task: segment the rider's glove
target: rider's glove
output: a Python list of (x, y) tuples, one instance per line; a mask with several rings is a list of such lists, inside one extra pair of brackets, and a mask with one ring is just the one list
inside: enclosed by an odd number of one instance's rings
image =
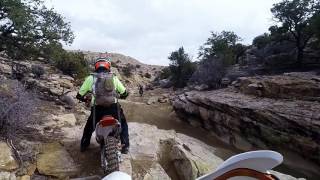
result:
[(124, 93), (120, 94), (120, 99), (126, 99), (129, 95), (129, 94), (126, 90)]
[(83, 102), (86, 102), (86, 100), (85, 96), (82, 96), (78, 93), (76, 96), (77, 99)]
[(83, 102), (90, 102), (91, 100), (91, 96), (89, 95), (82, 96), (78, 93), (76, 97), (77, 99)]

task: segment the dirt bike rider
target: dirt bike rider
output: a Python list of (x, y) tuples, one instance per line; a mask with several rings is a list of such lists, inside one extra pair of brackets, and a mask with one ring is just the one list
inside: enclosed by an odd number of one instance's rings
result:
[[(81, 145), (80, 149), (82, 153), (87, 149), (90, 144), (90, 140), (93, 132), (94, 132), (95, 127), (93, 127), (93, 116), (94, 116), (93, 112), (95, 108), (95, 120), (96, 118), (95, 124), (106, 115), (111, 115), (119, 120), (119, 116), (120, 114), (121, 126), (122, 131), (120, 135), (122, 147), (122, 153), (128, 153), (129, 145), (129, 141), (128, 126), (122, 108), (118, 104), (116, 96), (112, 97), (113, 101), (109, 106), (104, 106), (98, 105), (98, 98), (103, 99), (105, 98), (110, 99), (110, 96), (106, 97), (97, 96), (97, 100), (92, 95), (91, 104), (91, 113), (86, 123), (81, 141)], [(94, 75), (89, 75), (85, 80), (80, 89), (77, 95), (77, 99), (81, 101), (88, 101), (88, 98), (86, 98), (86, 94), (93, 91), (95, 87), (95, 81), (97, 81)], [(111, 66), (110, 59), (105, 57), (101, 57), (96, 60), (95, 66), (95, 73), (98, 74), (103, 73), (107, 73), (111, 74), (110, 70)], [(121, 99), (125, 99), (128, 95), (128, 93), (123, 85), (118, 78), (118, 77), (113, 74), (110, 80), (113, 83), (114, 91), (119, 94)]]
[(139, 93), (141, 98), (143, 95), (143, 87), (140, 83), (138, 87), (139, 89)]

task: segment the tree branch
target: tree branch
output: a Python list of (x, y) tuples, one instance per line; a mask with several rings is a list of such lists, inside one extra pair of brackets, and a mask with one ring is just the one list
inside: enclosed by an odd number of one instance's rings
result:
[(302, 48), (305, 48), (310, 39), (311, 39), (313, 35), (314, 34), (310, 35), (304, 40)]
[(14, 108), (22, 102), (20, 102), (19, 101), (14, 103), (8, 108), (7, 109), (7, 110), (2, 113), (1, 112), (2, 116), (1, 115), (0, 119), (5, 119), (3, 118), (7, 117), (8, 113)]

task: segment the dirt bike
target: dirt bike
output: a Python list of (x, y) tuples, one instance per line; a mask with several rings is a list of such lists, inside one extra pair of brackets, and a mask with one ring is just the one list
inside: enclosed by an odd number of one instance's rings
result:
[[(106, 114), (95, 126), (95, 121), (93, 121), (95, 127), (96, 140), (97, 142), (100, 146), (100, 152), (101, 166), (103, 170), (105, 175), (107, 175), (115, 171), (119, 171), (119, 165), (121, 161), (121, 139), (120, 141), (121, 125), (120, 120), (115, 119), (113, 116), (107, 115)], [(91, 98), (91, 94), (87, 94), (85, 97), (85, 102), (87, 106), (90, 106)], [(95, 112), (95, 106), (93, 106), (93, 118), (96, 119)], [(120, 117), (119, 110), (119, 103), (118, 106), (118, 117)]]
[(101, 152), (101, 166), (103, 170), (106, 175), (111, 173), (115, 171), (119, 171), (119, 165), (121, 161), (121, 143), (120, 139), (121, 125), (119, 121), (113, 117), (111, 116), (105, 116), (97, 123), (95, 131), (96, 133), (96, 141), (100, 144)]
[(231, 157), (225, 161), (214, 171), (196, 179), (197, 180), (225, 180), (229, 179), (236, 180), (246, 180), (250, 179), (267, 180), (278, 180), (280, 179), (268, 171), (279, 165), (283, 162), (283, 156), (279, 153), (274, 151), (264, 150), (259, 151), (253, 151), (239, 154)]
[[(256, 180), (278, 180), (280, 179), (268, 171), (279, 165), (283, 162), (283, 156), (279, 153), (274, 151), (264, 150), (259, 151), (254, 151), (238, 154), (229, 158), (225, 161), (212, 172), (198, 178), (195, 180)], [(121, 172), (113, 172), (101, 180), (131, 180), (131, 178), (128, 174)]]

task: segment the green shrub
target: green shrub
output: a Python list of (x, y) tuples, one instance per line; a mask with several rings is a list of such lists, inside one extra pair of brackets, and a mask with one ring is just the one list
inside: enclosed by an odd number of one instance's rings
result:
[(46, 46), (50, 44), (60, 44), (63, 42), (68, 45), (72, 44), (74, 37), (70, 23), (66, 22), (64, 17), (56, 12), (53, 8), (47, 8), (44, 1), (40, 0), (0, 0), (0, 51), (3, 51), (6, 55), (15, 60), (31, 58), (37, 59)]
[(256, 46), (256, 47), (260, 49), (263, 48), (271, 42), (271, 39), (269, 34), (265, 33), (262, 35), (258, 36), (254, 38), (252, 44)]
[(65, 52), (67, 51), (63, 52), (62, 53), (60, 57), (61, 58), (55, 59), (55, 66), (59, 69), (65, 74), (78, 78), (83, 78), (88, 75), (89, 71), (89, 67), (84, 57), (83, 53), (79, 52)]
[(135, 68), (135, 66), (131, 64), (128, 63), (125, 67), (123, 67), (122, 71), (125, 76), (127, 77), (131, 77), (132, 75), (132, 73)]
[(243, 56), (246, 49), (246, 46), (240, 43), (241, 39), (238, 35), (231, 31), (223, 31), (220, 33), (216, 33), (212, 32), (211, 35), (204, 44), (200, 47), (199, 56), (200, 60), (210, 59), (214, 58), (218, 58), (221, 59), (224, 65), (229, 66), (238, 63), (239, 59)]
[(170, 67), (166, 67), (162, 69), (159, 75), (159, 79), (167, 79), (171, 76), (171, 72), (169, 68)]
[(31, 68), (31, 72), (38, 78), (45, 73), (44, 67), (40, 65), (32, 65)]
[(52, 64), (64, 73), (64, 74), (72, 76), (76, 78), (80, 78), (81, 79), (88, 75), (89, 71), (89, 62), (85, 59), (85, 55), (81, 52), (73, 52), (64, 50), (61, 44), (50, 44), (43, 50), (42, 55), (48, 62)]
[(226, 69), (225, 65), (223, 64), (223, 60), (222, 60), (218, 58), (213, 58), (209, 59), (206, 59), (201, 61), (198, 66), (196, 71), (195, 71), (190, 79), (190, 83), (199, 85), (203, 84), (208, 85), (209, 88), (214, 88), (212, 89), (220, 88), (221, 84), (221, 79), (224, 77)]
[(172, 78), (171, 79), (175, 87), (181, 88), (187, 85), (187, 83), (190, 78), (195, 70), (195, 64), (191, 62), (191, 59), (187, 53), (185, 53), (183, 46), (176, 51), (172, 52), (168, 58), (170, 61), (169, 69)]
[(113, 67), (118, 68), (118, 64), (115, 62), (111, 61), (111, 67)]
[(151, 74), (147, 72), (148, 73), (145, 73), (144, 77), (148, 78), (149, 80), (151, 78)]

